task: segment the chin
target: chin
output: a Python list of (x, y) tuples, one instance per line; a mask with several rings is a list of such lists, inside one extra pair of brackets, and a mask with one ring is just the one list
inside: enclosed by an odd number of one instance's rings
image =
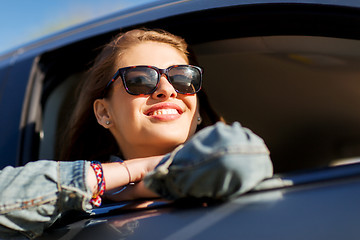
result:
[(155, 141), (157, 145), (159, 144), (177, 146), (185, 142), (195, 133), (196, 129), (196, 128), (191, 125), (179, 124), (161, 124), (163, 125), (158, 125), (152, 126), (149, 130), (145, 135), (148, 136), (146, 139)]

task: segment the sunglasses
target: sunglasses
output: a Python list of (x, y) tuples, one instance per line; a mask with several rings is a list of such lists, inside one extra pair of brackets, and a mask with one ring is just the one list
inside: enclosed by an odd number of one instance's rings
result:
[(104, 92), (104, 96), (105, 96), (111, 84), (120, 76), (123, 82), (123, 84), (127, 92), (132, 95), (146, 95), (151, 94), (156, 91), (158, 87), (160, 79), (164, 73), (167, 79), (174, 88), (176, 92), (182, 94), (191, 95), (197, 93), (201, 88), (203, 71), (201, 67), (190, 65), (175, 65), (169, 67), (165, 69), (160, 69), (156, 67), (152, 66), (132, 66), (118, 69), (118, 70), (115, 74), (111, 80), (106, 86)]

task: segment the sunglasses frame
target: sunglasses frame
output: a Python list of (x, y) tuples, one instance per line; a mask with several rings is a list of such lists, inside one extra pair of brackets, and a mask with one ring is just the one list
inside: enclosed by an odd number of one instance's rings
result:
[[(127, 93), (131, 95), (137, 95), (135, 96), (144, 95), (149, 95), (155, 92), (158, 87), (160, 79), (164, 73), (169, 83), (173, 86), (173, 85), (169, 79), (168, 72), (172, 69), (178, 67), (192, 67), (197, 69), (200, 73), (200, 86), (198, 90), (197, 90), (193, 93), (183, 93), (179, 92), (174, 86), (175, 91), (178, 93), (186, 95), (191, 95), (195, 94), (201, 90), (202, 82), (203, 69), (200, 67), (193, 65), (173, 65), (165, 69), (161, 69), (154, 66), (146, 65), (140, 65), (136, 66), (132, 66), (121, 68), (119, 68), (112, 78), (107, 84), (104, 90), (103, 94), (103, 98), (105, 97), (112, 83), (116, 81), (118, 79), (117, 78), (121, 77), (123, 84), (124, 87)], [(137, 67), (144, 67), (153, 69), (158, 73), (158, 77), (157, 81), (156, 86), (151, 92), (144, 94), (135, 94), (130, 91), (127, 86), (125, 80), (125, 74), (127, 70), (135, 68), (139, 68)]]

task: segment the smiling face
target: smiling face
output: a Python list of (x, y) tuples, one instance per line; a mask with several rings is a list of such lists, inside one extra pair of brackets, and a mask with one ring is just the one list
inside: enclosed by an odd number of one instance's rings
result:
[[(125, 158), (127, 159), (165, 154), (171, 151), (178, 145), (183, 143), (194, 134), (197, 126), (198, 110), (196, 94), (192, 95), (185, 95), (177, 93), (173, 87), (163, 75), (155, 92), (149, 95), (139, 96), (130, 95), (126, 92), (120, 77), (113, 83), (112, 90), (109, 98), (95, 100), (94, 107), (95, 114), (99, 123), (110, 130), (117, 142)], [(188, 64), (186, 57), (182, 52), (167, 44), (149, 41), (138, 44), (125, 51), (118, 60), (117, 68), (140, 65), (149, 65), (164, 69), (170, 66), (175, 65)], [(108, 120), (111, 124), (105, 124)]]

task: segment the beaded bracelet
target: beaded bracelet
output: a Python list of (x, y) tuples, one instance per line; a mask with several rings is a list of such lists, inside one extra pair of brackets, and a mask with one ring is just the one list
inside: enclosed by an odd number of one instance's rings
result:
[(99, 207), (100, 206), (102, 201), (100, 196), (104, 194), (106, 186), (105, 184), (105, 180), (101, 163), (97, 161), (92, 161), (90, 164), (94, 171), (96, 176), (98, 186), (97, 188), (97, 192), (94, 194), (93, 195), (91, 200), (90, 201), (91, 204), (97, 207)]

